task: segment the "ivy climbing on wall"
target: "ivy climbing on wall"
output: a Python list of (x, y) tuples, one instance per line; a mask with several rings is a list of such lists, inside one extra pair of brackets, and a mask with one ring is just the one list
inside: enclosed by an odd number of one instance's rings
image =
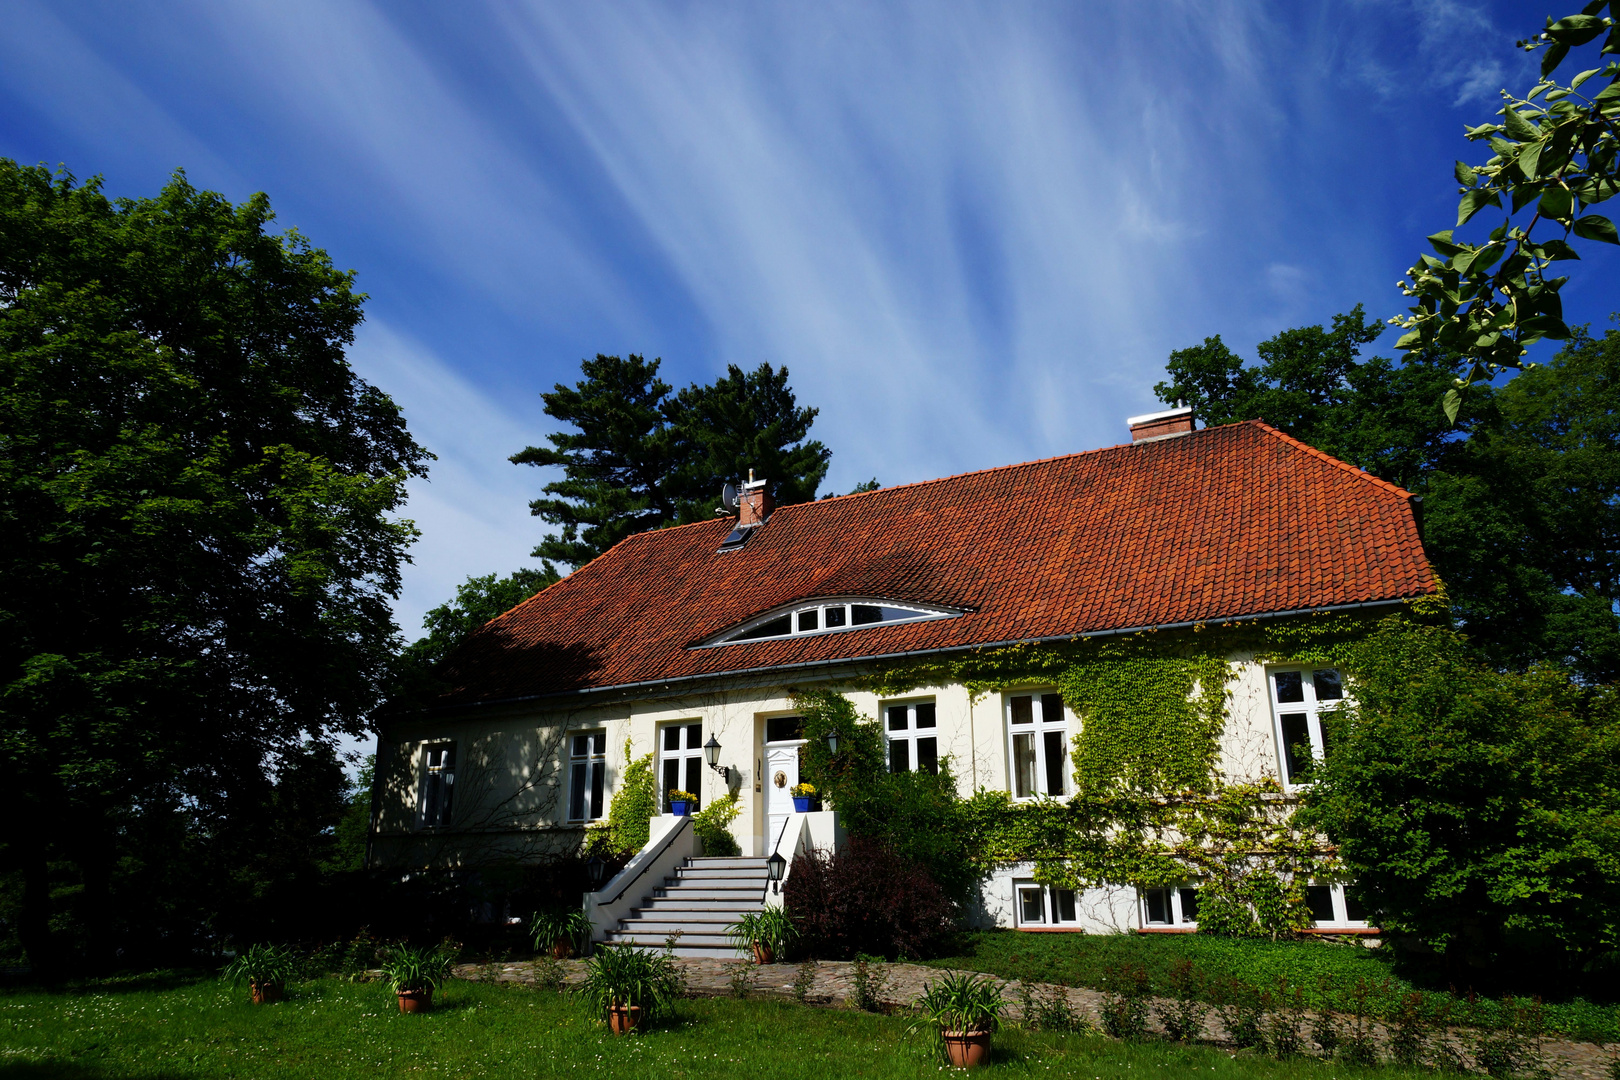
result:
[(606, 819), (587, 828), (584, 849), (587, 854), (632, 855), (646, 845), (650, 837), (650, 821), (658, 812), (659, 802), (656, 787), (652, 753), (632, 759), (632, 742), (628, 737), (625, 742), (624, 755), (628, 763), (612, 797)]
[[(1076, 794), (1069, 798), (1014, 802), (1005, 791), (980, 790), (962, 806), (963, 843), (982, 877), (999, 865), (1032, 863), (1037, 881), (1068, 888), (1108, 885), (1162, 886), (1194, 881), (1201, 883), (1200, 929), (1230, 934), (1275, 936), (1311, 925), (1304, 892), (1308, 879), (1330, 880), (1340, 871), (1331, 848), (1295, 823), (1295, 804), (1273, 777), (1230, 782), (1220, 773), (1220, 739), (1228, 717), (1229, 657), (1247, 655), (1259, 663), (1343, 664), (1374, 626), (1371, 617), (1349, 613), (1323, 613), (1291, 619), (988, 649), (891, 668), (864, 679), (862, 688), (893, 697), (926, 686), (964, 684), (975, 697), (1014, 687), (1054, 684), (1081, 723), (1070, 748)], [(1408, 603), (1399, 617), (1420, 623), (1445, 619), (1444, 596)]]

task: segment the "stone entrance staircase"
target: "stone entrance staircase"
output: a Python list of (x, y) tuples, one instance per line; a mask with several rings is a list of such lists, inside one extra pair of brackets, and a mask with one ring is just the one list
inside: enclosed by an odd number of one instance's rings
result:
[(725, 858), (691, 857), (624, 918), (606, 933), (606, 941), (662, 949), (671, 933), (681, 933), (673, 952), (682, 957), (741, 958), (741, 954), (727, 941), (726, 930), (742, 913), (762, 910), (768, 885), (766, 858)]

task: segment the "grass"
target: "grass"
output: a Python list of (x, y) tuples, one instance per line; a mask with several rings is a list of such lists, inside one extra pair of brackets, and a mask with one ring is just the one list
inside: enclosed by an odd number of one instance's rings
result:
[[(400, 1015), (386, 987), (327, 979), (294, 986), (281, 1004), (254, 1007), (244, 991), (212, 979), (171, 979), (85, 986), (69, 992), (13, 991), (0, 994), (0, 1076), (9, 1080), (177, 1080), (195, 1078), (373, 1078), (379, 1075), (530, 1078), (538, 1076), (795, 1080), (811, 1077), (937, 1077), (942, 1070), (922, 1037), (905, 1037), (908, 1019), (802, 1006), (775, 1000), (683, 1000), (670, 1022), (641, 1036), (613, 1037), (569, 998), (551, 992), (458, 982), (450, 983), (431, 1014)], [(1233, 1055), (1211, 1048), (1158, 1044), (1124, 1045), (1096, 1037), (1008, 1031), (998, 1034), (992, 1075), (1078, 1077), (1094, 1080), (1147, 1080), (1199, 1074), (1213, 1080), (1329, 1080), (1346, 1072), (1343, 1066), (1303, 1059), (1277, 1061)], [(1395, 1069), (1359, 1070), (1368, 1079), (1419, 1075)]]
[[(1136, 935), (1035, 934), (993, 929), (964, 935), (962, 954), (926, 961), (937, 966), (987, 972), (1005, 978), (1098, 988), (1109, 969), (1130, 963), (1146, 970), (1154, 994), (1170, 994), (1169, 972), (1176, 962), (1189, 959), (1207, 978), (1233, 980), (1260, 991), (1273, 991), (1281, 977), (1303, 989), (1312, 1007), (1343, 1008), (1345, 994), (1362, 980), (1380, 989), (1374, 999), (1375, 1013), (1386, 1016), (1404, 994), (1421, 993), (1427, 1005), (1452, 1004), (1454, 1023), (1499, 1027), (1505, 1011), (1499, 1002), (1481, 998), (1475, 1001), (1415, 986), (1398, 974), (1388, 949), (1370, 950), (1356, 944), (1232, 939), (1202, 935)], [(1545, 1004), (1545, 1022), (1550, 1033), (1593, 1042), (1620, 1041), (1620, 1011), (1615, 1004), (1576, 999)]]

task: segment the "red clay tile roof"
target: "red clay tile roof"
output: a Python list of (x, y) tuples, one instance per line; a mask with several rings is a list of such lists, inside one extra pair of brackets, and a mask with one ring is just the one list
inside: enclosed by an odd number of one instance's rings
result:
[[(780, 508), (740, 551), (716, 552), (733, 523), (725, 519), (637, 534), (478, 631), (447, 665), (449, 705), (842, 660), (1410, 598), (1436, 590), (1406, 492), (1253, 420), (1194, 433)], [(697, 649), (691, 646), (778, 605), (832, 595), (859, 595), (968, 608), (960, 617)]]

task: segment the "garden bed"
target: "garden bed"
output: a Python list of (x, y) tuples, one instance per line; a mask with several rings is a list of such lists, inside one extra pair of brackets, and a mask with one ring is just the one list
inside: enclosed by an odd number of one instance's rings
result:
[[(1499, 1027), (1507, 1023), (1507, 1010), (1500, 1000), (1439, 992), (1417, 986), (1398, 975), (1390, 949), (1368, 948), (1362, 940), (1271, 941), (1234, 939), (1203, 935), (1107, 935), (1028, 933), (1000, 930), (965, 934), (960, 954), (924, 962), (932, 966), (988, 972), (1002, 978), (1100, 989), (1106, 985), (1111, 971), (1135, 965), (1146, 975), (1151, 993), (1166, 995), (1171, 992), (1171, 974), (1178, 962), (1190, 962), (1210, 986), (1232, 981), (1257, 992), (1275, 992), (1280, 979), (1301, 990), (1310, 1008), (1343, 1010), (1347, 997), (1359, 983), (1367, 985), (1374, 1016), (1392, 1017), (1411, 994), (1420, 994), (1424, 1010), (1447, 1008), (1453, 1025)], [(1543, 1003), (1543, 1020), (1547, 1034), (1582, 1042), (1620, 1042), (1620, 1003), (1575, 999)]]

